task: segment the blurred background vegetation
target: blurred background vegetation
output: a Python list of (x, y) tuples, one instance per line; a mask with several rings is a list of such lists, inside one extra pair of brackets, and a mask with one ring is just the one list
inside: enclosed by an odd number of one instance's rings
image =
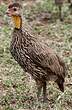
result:
[(11, 20), (6, 16), (5, 12), (7, 8), (8, 3), (12, 1), (10, 0), (8, 1), (2, 0), (0, 2), (0, 110), (72, 110), (72, 17), (71, 13), (72, 15), (71, 9), (70, 11), (68, 7), (69, 5), (66, 0), (66, 3), (65, 1), (62, 8), (62, 12), (64, 19), (64, 20), (62, 23), (59, 19), (58, 12), (58, 7), (55, 5), (54, 0), (29, 0), (19, 1), (23, 6), (22, 14), (23, 12), (23, 21), (25, 24), (26, 22), (29, 29), (30, 27), (31, 32), (44, 41), (52, 48), (63, 58), (66, 63), (68, 67), (68, 75), (66, 76), (65, 87), (65, 91), (66, 92), (62, 93), (57, 89), (57, 85), (55, 83), (51, 82), (48, 83), (47, 91), (49, 102), (50, 103), (44, 104), (42, 102), (38, 102), (36, 96), (36, 89), (35, 82), (26, 74), (23, 71), (17, 63), (12, 57), (9, 50), (9, 47), (11, 39), (11, 33), (13, 28)]

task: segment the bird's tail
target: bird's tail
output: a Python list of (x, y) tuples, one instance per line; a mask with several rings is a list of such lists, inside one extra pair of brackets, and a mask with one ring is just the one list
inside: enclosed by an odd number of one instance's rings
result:
[(65, 78), (68, 73), (66, 64), (64, 63), (62, 59), (58, 56), (57, 57), (62, 68), (61, 74), (58, 74), (58, 79), (56, 81), (58, 85), (60, 90), (63, 92), (64, 92), (64, 84)]
[(58, 60), (60, 64), (63, 69), (62, 68), (62, 73), (61, 74), (64, 79), (68, 73), (68, 71), (66, 70), (68, 70), (67, 66), (63, 60), (57, 55)]

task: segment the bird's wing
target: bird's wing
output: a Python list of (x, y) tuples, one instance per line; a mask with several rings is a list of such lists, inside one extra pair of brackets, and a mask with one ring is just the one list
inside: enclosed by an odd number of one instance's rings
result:
[(60, 64), (59, 59), (55, 53), (49, 48), (47, 47), (49, 46), (46, 46), (42, 44), (43, 45), (39, 44), (36, 44), (35, 47), (32, 47), (30, 55), (31, 58), (34, 62), (35, 63), (40, 66), (44, 68), (42, 69), (47, 68), (49, 69), (53, 72), (51, 73), (59, 74), (57, 75), (61, 74), (60, 75), (63, 74), (63, 70), (64, 72), (63, 68), (64, 67)]

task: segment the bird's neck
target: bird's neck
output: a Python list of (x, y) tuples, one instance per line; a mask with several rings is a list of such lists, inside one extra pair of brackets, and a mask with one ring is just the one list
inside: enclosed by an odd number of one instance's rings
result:
[(22, 20), (21, 16), (12, 16), (12, 19), (14, 23), (15, 27), (15, 28), (20, 29), (22, 26)]

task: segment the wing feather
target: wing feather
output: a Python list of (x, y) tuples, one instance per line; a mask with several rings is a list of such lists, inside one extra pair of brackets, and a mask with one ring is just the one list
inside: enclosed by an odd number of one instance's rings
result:
[[(39, 44), (37, 45), (36, 43), (35, 47), (32, 47), (31, 51), (32, 50), (30, 54), (31, 59), (37, 64), (43, 68), (47, 68), (51, 70), (52, 72), (53, 73), (54, 73), (58, 75), (63, 75), (63, 70), (64, 72), (63, 68), (64, 70), (63, 66), (59, 61), (59, 57), (56, 57), (58, 56), (54, 53), (52, 49), (47, 46), (42, 44), (43, 45)], [(61, 62), (62, 62), (62, 61), (61, 60)]]

